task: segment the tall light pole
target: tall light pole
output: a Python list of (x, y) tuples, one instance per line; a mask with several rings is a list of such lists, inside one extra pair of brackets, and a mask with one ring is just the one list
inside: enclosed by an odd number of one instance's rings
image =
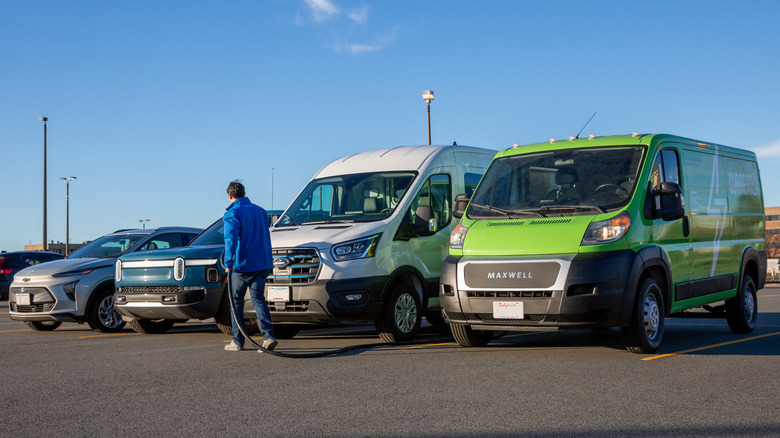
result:
[(427, 113), (428, 135), (428, 144), (431, 145), (431, 135), (430, 112), (430, 103), (434, 98), (434, 92), (431, 90), (423, 90), (422, 95), (423, 99), (427, 102)]
[(145, 229), (145, 223), (151, 220), (149, 219), (139, 219), (138, 222), (142, 223), (142, 228)]
[(66, 258), (69, 254), (69, 185), (70, 181), (77, 179), (74, 175), (69, 177), (61, 177), (60, 180), (66, 182), (66, 232), (65, 253)]
[(48, 117), (39, 117), (39, 120), (43, 121), (43, 132), (44, 136), (43, 147), (43, 237), (43, 251), (48, 250), (47, 239), (47, 169), (47, 123)]

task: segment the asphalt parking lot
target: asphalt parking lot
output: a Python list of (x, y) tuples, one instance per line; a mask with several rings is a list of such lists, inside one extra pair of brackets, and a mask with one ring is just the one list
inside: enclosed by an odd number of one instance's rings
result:
[[(165, 335), (140, 335), (128, 330), (115, 334), (92, 333), (87, 326), (66, 323), (52, 333), (36, 332), (8, 318), (7, 302), (0, 302), (0, 366), (3, 372), (1, 430), (3, 436), (422, 436), (434, 437), (501, 436), (557, 437), (562, 436), (735, 436), (780, 437), (780, 289), (772, 284), (759, 292), (759, 327), (749, 335), (733, 335), (723, 319), (668, 319), (662, 348), (654, 355), (635, 355), (625, 350), (618, 330), (510, 333), (482, 348), (460, 348), (445, 331), (426, 326), (420, 344), (354, 350), (342, 355), (315, 359), (285, 359), (249, 350), (227, 353), (221, 347), (229, 340), (209, 321), (180, 324)], [(309, 353), (380, 341), (370, 324), (354, 324), (331, 328), (304, 330), (294, 339), (281, 341), (277, 350), (290, 353)]]

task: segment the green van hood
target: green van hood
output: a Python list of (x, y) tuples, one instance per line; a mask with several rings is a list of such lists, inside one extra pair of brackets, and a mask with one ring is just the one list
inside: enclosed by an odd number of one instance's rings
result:
[(463, 226), (469, 226), (463, 245), (463, 255), (476, 256), (507, 256), (557, 254), (570, 254), (579, 252), (583, 236), (589, 224), (594, 220), (595, 216), (578, 216), (501, 220), (485, 220), (473, 221), (464, 219)]

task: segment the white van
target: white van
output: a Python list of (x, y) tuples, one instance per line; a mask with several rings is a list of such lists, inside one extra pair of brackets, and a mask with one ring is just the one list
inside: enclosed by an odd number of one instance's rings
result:
[[(360, 153), (332, 161), (315, 175), (270, 230), (274, 259), (274, 271), (267, 281), (266, 294), (277, 337), (293, 337), (302, 325), (350, 321), (374, 321), (381, 337), (388, 342), (408, 340), (417, 335), (423, 315), (433, 324), (443, 324), (438, 297), (440, 270), (447, 251), (450, 233), (458, 221), (451, 216), (455, 193), (472, 193), (496, 151), (472, 147), (454, 146), (406, 146)], [(247, 300), (246, 317), (255, 318), (254, 310)]]

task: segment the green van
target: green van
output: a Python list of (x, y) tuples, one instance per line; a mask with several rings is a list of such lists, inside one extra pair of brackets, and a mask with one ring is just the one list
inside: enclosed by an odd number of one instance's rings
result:
[(733, 333), (746, 333), (755, 329), (757, 317), (756, 291), (764, 286), (766, 267), (764, 212), (758, 166), (753, 152), (666, 134), (642, 135), (634, 135), (584, 138), (514, 147), (498, 153), (472, 196), (458, 195), (453, 213), (462, 220), (451, 234), (449, 254), (442, 268), (440, 294), (442, 312), (457, 342), (463, 346), (485, 346), (495, 331), (504, 331), (620, 327), (627, 348), (634, 353), (656, 352), (663, 338), (665, 317), (693, 314), (726, 318)]

